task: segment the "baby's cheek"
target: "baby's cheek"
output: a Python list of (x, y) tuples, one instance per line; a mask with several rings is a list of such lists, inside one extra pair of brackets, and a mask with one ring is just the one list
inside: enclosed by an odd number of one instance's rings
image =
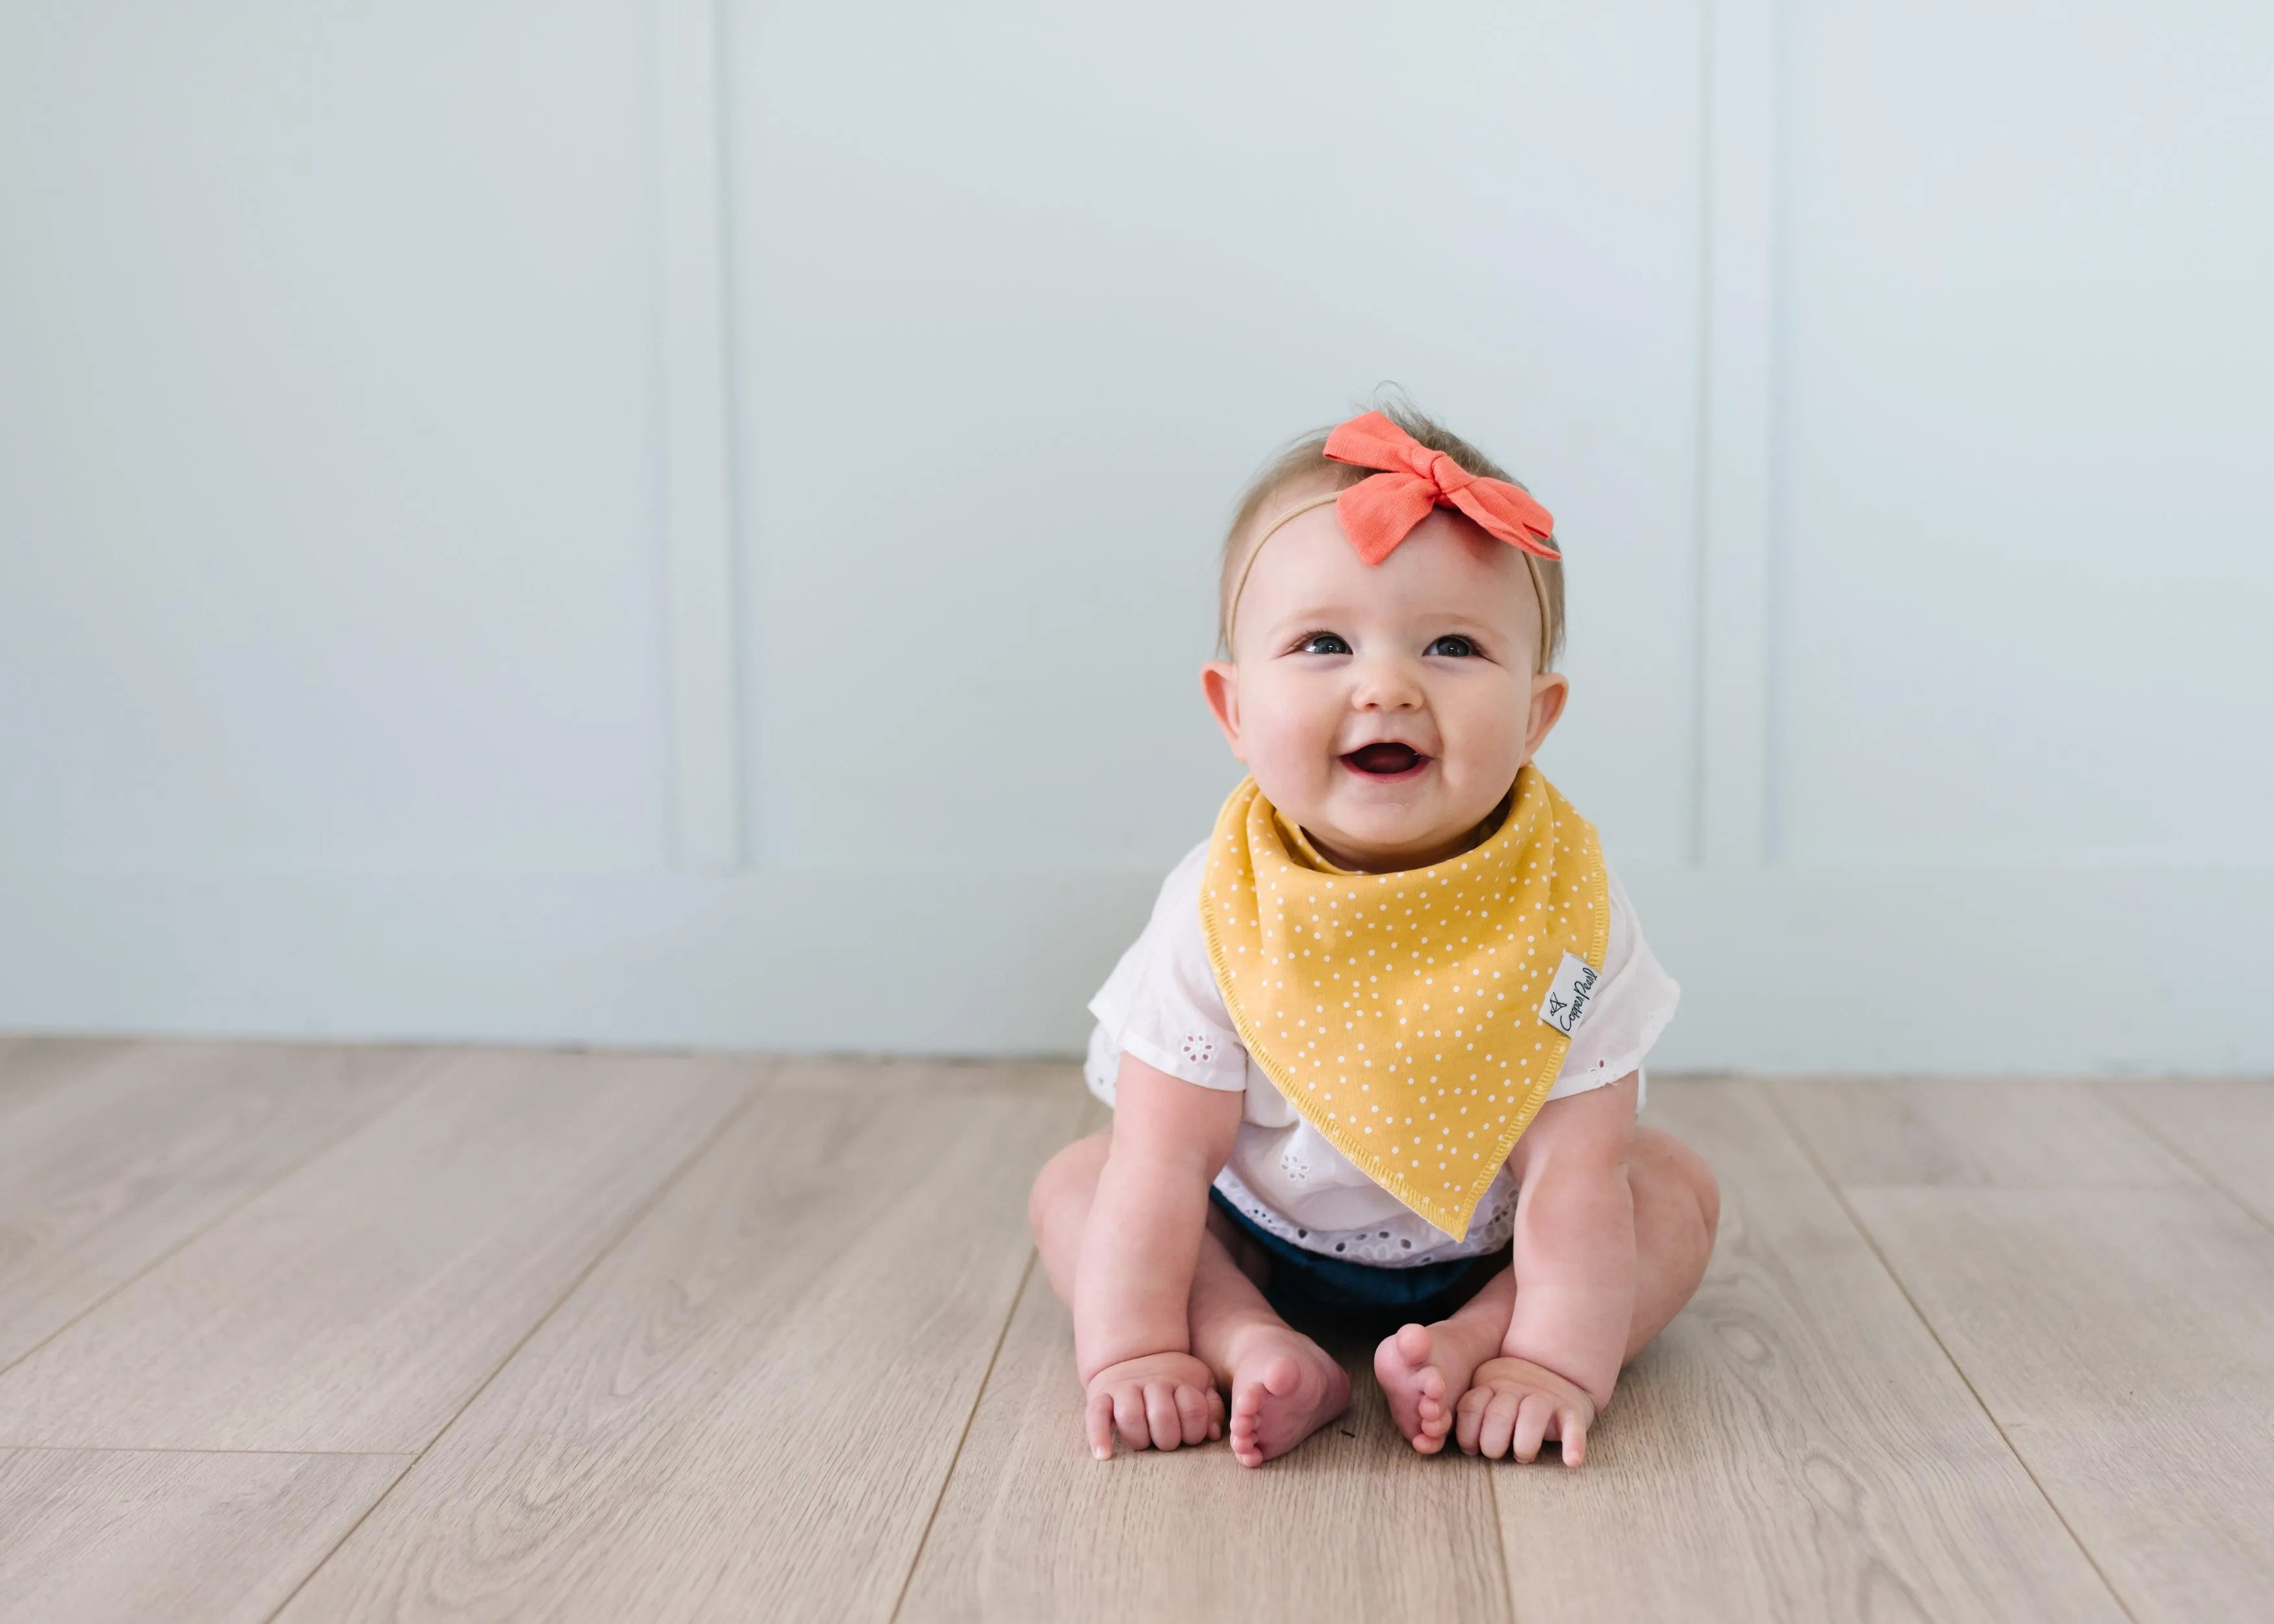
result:
[(1322, 793), (1334, 732), (1301, 714), (1267, 714), (1261, 726), (1243, 729), (1247, 766), (1266, 795), (1275, 805), (1299, 818), (1302, 807)]
[(1528, 726), (1528, 684), (1522, 695), (1495, 687), (1459, 696), (1459, 703), (1440, 708), (1449, 755), (1490, 777), (1504, 769), (1510, 778), (1521, 760)]
[(1309, 696), (1300, 694), (1283, 694), (1268, 686), (1254, 696), (1257, 702), (1243, 717), (1243, 731), (1252, 759), (1268, 759), (1286, 768), (1297, 768), (1306, 762), (1321, 759), (1331, 745), (1338, 716), (1322, 713), (1321, 705), (1303, 703)]
[(1322, 777), (1323, 746), (1298, 733), (1280, 733), (1250, 754), (1248, 766), (1269, 798), (1284, 810), (1293, 812), (1321, 792)]

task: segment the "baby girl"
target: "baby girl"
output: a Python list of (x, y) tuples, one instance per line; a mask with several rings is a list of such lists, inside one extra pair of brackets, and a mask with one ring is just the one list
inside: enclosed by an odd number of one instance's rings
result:
[(1205, 696), (1247, 778), (1162, 889), (1149, 923), (1095, 1000), (1088, 1086), (1115, 1109), (1111, 1128), (1060, 1151), (1035, 1180), (1030, 1217), (1048, 1276), (1073, 1312), (1089, 1447), (1173, 1449), (1223, 1436), (1248, 1467), (1284, 1453), (1346, 1409), (1350, 1382), (1339, 1363), (1277, 1312), (1404, 1320), (1373, 1359), (1397, 1425), (1416, 1449), (1532, 1459), (1550, 1439), (1574, 1467), (1621, 1372), (1691, 1297), (1713, 1249), (1719, 1192), (1703, 1160), (1670, 1135), (1638, 1125), (1645, 1057), (1677, 1003), (1589, 825), (1530, 763), (1563, 711), (1562, 563), (1547, 512), (1468, 444), (1406, 410), (1367, 413), (1296, 445), (1262, 471), (1239, 507), (1224, 548), (1220, 606), (1224, 658), (1203, 668)]

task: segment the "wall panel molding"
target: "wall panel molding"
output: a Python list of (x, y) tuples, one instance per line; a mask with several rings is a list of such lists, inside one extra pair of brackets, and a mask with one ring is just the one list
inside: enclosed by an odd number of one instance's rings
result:
[(1776, 0), (1706, 0), (1703, 74), (1703, 201), (1695, 775), (1691, 861), (1710, 868), (1743, 870), (1761, 865), (1771, 853), (1769, 640), (1771, 635), (1776, 109), (1778, 96)]
[[(971, 870), (327, 876), (0, 876), (0, 1030), (151, 1032), (354, 1040), (585, 1043), (636, 1048), (1028, 1055), (1077, 1052), (1088, 1027), (1084, 1004), (1151, 907), (1157, 870)], [(2179, 884), (2170, 866), (2018, 868), (1789, 865), (1736, 875), (1675, 864), (1623, 868), (1660, 956), (1681, 975), (1684, 1006), (1652, 1061), (1667, 1068), (2005, 1073), (2274, 1071), (2274, 1012), (2249, 955), (2202, 953), (2274, 914), (2274, 867), (2197, 868)]]
[(666, 643), (675, 861), (683, 868), (727, 870), (742, 862), (738, 605), (732, 506), (733, 455), (725, 218), (724, 152), (717, 0), (657, 0), (653, 7), (657, 155), (660, 207), (663, 408), (661, 431)]

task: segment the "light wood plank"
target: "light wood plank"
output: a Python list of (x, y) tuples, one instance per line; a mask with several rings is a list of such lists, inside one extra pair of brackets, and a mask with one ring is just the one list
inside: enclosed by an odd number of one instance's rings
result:
[(1034, 1170), (1072, 1133), (1083, 1101), (1068, 1089), (1038, 1098), (1022, 1088), (928, 1091), (862, 1085), (857, 1070), (840, 1068), (837, 1086), (771, 1089), (673, 1189), (464, 1413), (286, 1613), (291, 1620), (882, 1619), (889, 1614), (946, 1473), (1029, 1256), (1024, 1197)]
[(1835, 1620), (1872, 1619), (2113, 1620), (2122, 1616), (2100, 1580), (1764, 1098), (1743, 1082), (1653, 1083), (1649, 1118), (1695, 1144), (1714, 1168), (1724, 1189), (1723, 1221), (1714, 1261), (1698, 1297), (1626, 1377), (1581, 1470), (1507, 1468), (1495, 1477), (1517, 1617), (1532, 1620)]
[(0, 1618), (40, 1624), (260, 1624), (410, 1463), (405, 1456), (49, 1451), (0, 1452)]
[(417, 1069), (435, 1060), (416, 1050), (161, 1041), (142, 1043), (54, 1045), (17, 1054), (0, 1074), (0, 1367), (4, 1367), (177, 1245), (403, 1097)]
[(663, 1183), (750, 1093), (757, 1074), (749, 1063), (502, 1053), (462, 1055), (395, 1108), (203, 1235), (0, 1376), (0, 1443), (76, 1447), (407, 1451), (422, 1449)]
[(2037, 1191), (1868, 1189), (1851, 1192), (1852, 1204), (1985, 1403), (2138, 1620), (2263, 1620), (2274, 1594), (2274, 1249), (2263, 1225), (2210, 1190)]
[(1353, 1368), (1352, 1412), (1287, 1455), (1253, 1472), (1239, 1467), (1222, 1443), (1167, 1455), (1119, 1451), (1110, 1462), (1093, 1461), (1084, 1445), (1070, 1319), (1037, 1267), (1028, 1282), (899, 1614), (899, 1624), (945, 1620), (1081, 1619), (1088, 1624), (1224, 1621), (1248, 1624), (1329, 1619), (1504, 1620), (1510, 1612), (1493, 1526), (1490, 1468), (1465, 1459), (1423, 1461), (1395, 1434), (1361, 1346), (1336, 1349)]
[(2187, 1187), (2199, 1183), (2186, 1166), (2082, 1079), (1934, 1078), (1782, 1079), (1765, 1085), (1835, 1183), (1844, 1186), (1874, 1184), (1990, 1185), (2002, 1187)]
[(6, 1115), (57, 1087), (67, 1086), (74, 1078), (114, 1063), (142, 1046), (143, 1040), (19, 1036), (0, 1040), (0, 1124)]
[(2274, 1079), (2167, 1079), (2103, 1084), (2101, 1091), (2125, 1109), (2150, 1132), (2178, 1147), (2230, 1194), (2248, 1207), (2263, 1221), (2274, 1225)]

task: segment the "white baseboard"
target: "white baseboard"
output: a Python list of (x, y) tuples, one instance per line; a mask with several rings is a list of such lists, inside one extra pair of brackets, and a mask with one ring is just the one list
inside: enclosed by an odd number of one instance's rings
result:
[[(1076, 1051), (1088, 1030), (1082, 1004), (1143, 920), (1159, 876), (1138, 871), (915, 873), (830, 873), (334, 876), (0, 876), (0, 1029), (588, 1044), (674, 1048), (1025, 1055)], [(2274, 964), (2264, 927), (2274, 916), (2274, 867), (1962, 868), (1857, 867), (1773, 868), (1746, 876), (1623, 867), (1654, 950), (1685, 987), (1683, 1007), (1655, 1058), (1668, 1067), (1886, 1071), (2274, 1071)]]

